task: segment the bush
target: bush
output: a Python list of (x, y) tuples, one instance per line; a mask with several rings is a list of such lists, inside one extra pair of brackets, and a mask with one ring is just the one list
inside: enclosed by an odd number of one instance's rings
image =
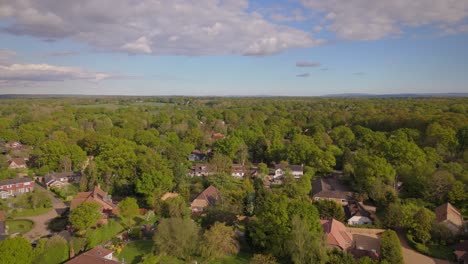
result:
[(142, 232), (139, 227), (132, 227), (134, 228), (130, 229), (129, 236), (131, 239), (138, 240), (142, 238)]
[(381, 240), (381, 254), (382, 260), (388, 261), (391, 264), (403, 264), (403, 260), (401, 244), (397, 235), (394, 231), (390, 230), (386, 230), (382, 235)]

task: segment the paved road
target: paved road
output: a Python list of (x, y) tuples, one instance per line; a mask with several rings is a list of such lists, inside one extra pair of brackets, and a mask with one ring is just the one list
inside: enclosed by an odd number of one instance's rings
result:
[(34, 221), (35, 225), (34, 228), (25, 234), (24, 233), (24, 237), (32, 241), (41, 238), (39, 237), (47, 236), (53, 233), (48, 229), (48, 223), (53, 219), (63, 212), (68, 207), (64, 203), (55, 197), (51, 192), (36, 184), (35, 188), (39, 191), (47, 192), (51, 199), (53, 205), (53, 209), (44, 214), (36, 216), (28, 217), (21, 217), (21, 219), (28, 219)]
[(405, 235), (400, 232), (398, 234), (402, 246), (402, 250), (404, 261), (407, 264), (450, 264), (450, 262), (446, 260), (442, 260), (429, 257), (422, 254), (416, 251), (411, 248), (406, 240)]

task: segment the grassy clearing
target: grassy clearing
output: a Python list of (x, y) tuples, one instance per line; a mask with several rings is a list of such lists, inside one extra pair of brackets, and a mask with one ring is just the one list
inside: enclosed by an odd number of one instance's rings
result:
[(118, 256), (118, 257), (121, 261), (125, 260), (125, 263), (133, 264), (134, 263), (139, 263), (144, 255), (150, 254), (152, 252), (153, 246), (153, 241), (151, 240), (139, 240), (141, 241), (137, 241), (129, 243), (124, 247), (122, 251)]
[(245, 264), (249, 263), (250, 257), (250, 255), (240, 252), (242, 253), (237, 254), (239, 255), (227, 257), (219, 260), (214, 260), (207, 263), (209, 264)]
[(15, 220), (8, 220), (7, 219), (6, 224), (8, 227), (8, 233), (10, 234), (19, 233), (24, 234), (31, 230), (34, 226), (34, 222), (30, 220), (24, 219), (19, 219)]
[(18, 210), (11, 215), (15, 218), (21, 217), (25, 217), (36, 216), (44, 214), (48, 212), (53, 209), (52, 207), (48, 207), (48, 208), (27, 209), (15, 209)]

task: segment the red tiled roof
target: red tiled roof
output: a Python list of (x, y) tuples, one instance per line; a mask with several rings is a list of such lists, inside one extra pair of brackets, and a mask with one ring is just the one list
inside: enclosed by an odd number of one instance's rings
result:
[(115, 207), (108, 198), (108, 196), (106, 192), (102, 190), (99, 186), (95, 186), (93, 190), (94, 191), (86, 192), (79, 192), (75, 198), (71, 201), (70, 207), (71, 209), (76, 208), (76, 207), (84, 202), (96, 202), (101, 205), (102, 208), (107, 210), (111, 210)]
[(321, 220), (321, 223), (325, 233), (327, 234), (327, 241), (329, 245), (336, 246), (340, 247), (342, 250), (346, 250), (350, 247), (352, 246), (352, 235), (346, 231), (344, 224), (334, 219), (330, 220)]
[(106, 256), (112, 253), (113, 253), (113, 251), (100, 247), (96, 247), (94, 248), (81, 254), (66, 262), (64, 263), (67, 264), (117, 264), (122, 263), (117, 261), (104, 258)]
[(211, 205), (213, 205), (216, 201), (220, 199), (220, 193), (218, 189), (212, 185), (211, 185), (207, 188), (195, 198), (191, 204), (191, 207), (205, 207)]
[(10, 160), (10, 164), (14, 162), (16, 164), (20, 166), (22, 165), (26, 165), (26, 162), (24, 158), (13, 158)]
[(458, 210), (453, 206), (449, 203), (445, 203), (435, 209), (436, 221), (439, 223), (445, 221), (449, 221), (453, 223), (455, 225), (461, 227), (463, 224), (463, 218)]

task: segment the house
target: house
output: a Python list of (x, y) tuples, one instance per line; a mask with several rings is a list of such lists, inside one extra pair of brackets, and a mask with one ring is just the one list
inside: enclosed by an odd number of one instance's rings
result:
[(204, 153), (197, 149), (193, 151), (192, 151), (188, 158), (190, 162), (191, 161), (203, 161), (207, 159), (208, 155)]
[(244, 165), (240, 164), (232, 164), (231, 169), (231, 175), (234, 177), (239, 178), (243, 178), (245, 174), (245, 170), (246, 172)]
[(457, 263), (464, 264), (468, 264), (468, 240), (467, 240), (455, 245), (454, 249), (454, 253), (457, 259)]
[(5, 146), (10, 149), (16, 150), (20, 150), (24, 147), (23, 146), (20, 142), (16, 141), (12, 141), (14, 142), (7, 142)]
[(318, 178), (312, 181), (312, 195), (315, 200), (327, 199), (328, 200), (333, 200), (343, 205), (343, 206), (347, 205), (349, 201), (354, 201), (354, 193), (350, 191), (348, 187), (341, 184), (337, 178), (325, 177), (327, 178)]
[(211, 185), (207, 188), (194, 199), (191, 204), (191, 209), (192, 213), (199, 213), (203, 212), (206, 207), (214, 205), (217, 201), (221, 199), (221, 197), (220, 193), (218, 189), (212, 185)]
[(212, 136), (212, 140), (217, 140), (224, 139), (226, 138), (224, 134), (220, 133), (213, 133)]
[(22, 177), (18, 178), (2, 180), (0, 182), (0, 197), (1, 199), (5, 199), (11, 196), (16, 196), (24, 193), (31, 192), (34, 190), (34, 180), (28, 177)]
[(329, 220), (320, 220), (323, 229), (326, 236), (326, 240), (328, 245), (332, 247), (337, 248), (344, 251), (348, 251), (348, 249), (352, 248), (353, 244), (353, 238), (351, 234), (346, 230), (344, 224), (334, 219)]
[(86, 192), (79, 192), (75, 198), (71, 201), (70, 208), (72, 210), (81, 204), (85, 202), (95, 202), (99, 204), (100, 208), (99, 210), (103, 216), (100, 222), (105, 223), (109, 217), (109, 216), (117, 213), (117, 206), (112, 201), (110, 196), (97, 185), (93, 189), (92, 191)]
[(347, 221), (348, 225), (358, 225), (371, 224), (373, 223), (372, 218), (372, 213), (366, 210), (365, 207), (356, 201), (349, 201), (347, 205), (345, 207), (345, 214), (348, 220)]
[(102, 247), (98, 246), (73, 258), (65, 263), (66, 264), (118, 264), (123, 263), (118, 261), (114, 260), (113, 255), (113, 251), (111, 250), (106, 249)]
[(280, 164), (276, 164), (274, 167), (274, 174), (273, 179), (282, 178), (286, 173), (288, 169), (292, 175), (297, 179), (301, 178), (303, 175), (303, 166), (301, 165), (292, 165)]
[(197, 164), (193, 166), (192, 167), (187, 174), (193, 177), (196, 176), (198, 177), (203, 176), (207, 176), (215, 174), (216, 173), (212, 172), (208, 164)]
[(162, 201), (164, 201), (172, 198), (175, 197), (179, 196), (179, 194), (175, 192), (168, 192), (164, 194), (161, 198)]
[(44, 180), (43, 182), (46, 187), (49, 188), (55, 187), (56, 188), (61, 188), (71, 183), (78, 182), (80, 181), (81, 177), (82, 176), (80, 172), (64, 172), (60, 173), (50, 173), (44, 176)]
[(24, 158), (12, 158), (9, 162), (9, 168), (12, 169), (25, 169), (27, 168), (26, 161)]
[(459, 211), (452, 205), (449, 203), (445, 203), (435, 209), (436, 221), (438, 223), (440, 223), (446, 226), (452, 233), (456, 235), (462, 232), (463, 231), (464, 223), (463, 218)]

